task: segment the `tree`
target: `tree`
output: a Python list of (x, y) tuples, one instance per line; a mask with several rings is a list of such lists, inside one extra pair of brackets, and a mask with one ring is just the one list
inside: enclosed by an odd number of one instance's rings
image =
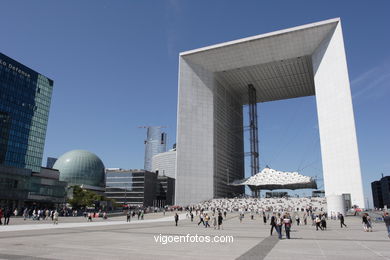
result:
[(73, 197), (72, 199), (68, 199), (68, 203), (73, 207), (71, 208), (78, 208), (93, 207), (95, 203), (95, 202), (104, 201), (110, 201), (112, 202), (114, 200), (108, 199), (102, 195), (100, 195), (92, 191), (83, 189), (79, 186), (73, 186)]

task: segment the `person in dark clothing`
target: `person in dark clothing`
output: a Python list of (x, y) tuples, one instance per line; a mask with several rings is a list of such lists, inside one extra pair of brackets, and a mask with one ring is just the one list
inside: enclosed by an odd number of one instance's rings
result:
[(271, 228), (270, 233), (271, 237), (273, 233), (273, 231), (274, 227), (276, 231), (276, 217), (274, 212), (271, 218), (270, 221)]
[(178, 226), (179, 217), (177, 213), (175, 213), (175, 218), (174, 216), (175, 221), (175, 225)]
[(267, 219), (264, 211), (263, 214), (263, 218), (264, 226), (267, 222)]
[(199, 226), (201, 222), (204, 226), (205, 225), (203, 217), (203, 214), (201, 213), (200, 212), (198, 226)]
[(126, 218), (127, 216), (126, 221), (129, 222), (130, 222), (131, 216), (131, 215), (130, 211), (127, 211)]
[(387, 230), (389, 239), (390, 237), (390, 217), (388, 212), (385, 212), (384, 217), (383, 217)]
[(0, 208), (0, 221), (0, 225), (2, 225), (2, 220), (1, 220), (3, 217), (3, 215), (4, 213), (2, 208)]
[(290, 239), (290, 233), (292, 222), (292, 220), (289, 214), (287, 212), (283, 220), (283, 222), (285, 226), (286, 238), (289, 239)]
[(339, 215), (340, 225), (342, 229), (344, 225), (346, 228), (347, 226), (344, 222), (344, 218), (343, 214), (341, 214)]
[(4, 215), (4, 225), (8, 225), (10, 220), (11, 214), (12, 214), (10, 209), (6, 209)]
[(323, 230), (322, 226), (321, 225), (321, 220), (320, 216), (316, 216), (315, 219), (316, 230), (318, 231), (319, 229)]
[(218, 216), (218, 229), (223, 229), (222, 224), (223, 224), (223, 220), (222, 213), (219, 213)]
[(362, 220), (364, 231), (368, 232), (369, 231), (368, 226), (368, 221), (366, 213), (364, 213), (362, 217)]
[(322, 215), (321, 220), (321, 224), (322, 230), (326, 230), (327, 228), (326, 218), (325, 215)]

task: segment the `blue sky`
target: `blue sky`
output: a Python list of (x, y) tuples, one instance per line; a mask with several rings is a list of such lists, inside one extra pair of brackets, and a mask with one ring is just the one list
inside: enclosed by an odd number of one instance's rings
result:
[[(47, 156), (57, 157), (71, 149), (86, 149), (100, 156), (107, 167), (143, 168), (145, 130), (136, 127), (144, 125), (167, 125), (170, 147), (175, 141), (176, 127), (178, 57), (179, 52), (227, 41), (341, 16), (351, 84), (365, 193), (371, 199), (370, 182), (379, 178), (381, 173), (390, 174), (389, 139), (390, 127), (389, 117), (390, 107), (390, 66), (389, 1), (198, 1), (40, 1), (11, 1), (1, 0), (0, 5), (0, 51), (9, 56), (53, 79), (55, 83), (44, 155), (44, 164)], [(314, 96), (262, 104), (259, 105), (261, 164), (282, 170), (299, 170), (304, 174), (317, 177), (322, 175), (317, 122)]]

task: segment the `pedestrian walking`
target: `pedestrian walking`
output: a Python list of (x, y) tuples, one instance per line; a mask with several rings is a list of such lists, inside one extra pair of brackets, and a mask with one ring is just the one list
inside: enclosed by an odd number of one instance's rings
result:
[(10, 209), (9, 208), (5, 210), (4, 217), (4, 225), (8, 225), (10, 220), (11, 214), (12, 214)]
[(326, 230), (327, 228), (326, 218), (325, 215), (322, 215), (321, 220), (321, 224), (322, 230)]
[(177, 213), (175, 213), (175, 218), (174, 216), (175, 221), (175, 225), (178, 226), (179, 217)]
[(316, 219), (314, 220), (316, 227), (316, 231), (318, 231), (319, 227), (322, 231), (323, 229), (321, 226), (321, 220), (319, 216), (318, 215), (314, 218)]
[(223, 229), (223, 225), (222, 227), (223, 223), (223, 220), (222, 213), (219, 213), (218, 216), (218, 230), (221, 229)]
[(300, 223), (300, 218), (298, 214), (295, 216), (295, 217), (297, 225), (298, 227)]
[(282, 226), (283, 222), (281, 216), (281, 215), (279, 212), (276, 218), (275, 227), (275, 228), (278, 234), (278, 238), (281, 239), (282, 239)]
[(364, 213), (362, 217), (362, 222), (364, 231), (367, 232), (371, 232), (369, 231), (373, 232), (372, 231), (371, 221), (369, 215), (366, 213)]
[(58, 222), (59, 214), (57, 210), (54, 212), (53, 219), (53, 223), (54, 225), (58, 225)]
[(242, 219), (244, 218), (244, 213), (240, 212), (239, 217), (240, 223), (242, 223)]
[(126, 222), (130, 222), (131, 216), (131, 214), (129, 210), (128, 209), (126, 216)]
[(199, 219), (198, 226), (199, 226), (201, 222), (204, 226), (205, 225), (203, 217), (203, 214), (199, 214)]
[(208, 214), (206, 214), (204, 220), (205, 218), (205, 228), (210, 227), (209, 223), (210, 217), (209, 218)]
[(343, 214), (340, 213), (339, 215), (340, 225), (342, 229), (344, 225), (346, 228), (347, 226), (344, 222), (344, 218)]
[(285, 227), (286, 237), (288, 239), (290, 239), (290, 232), (292, 224), (292, 220), (289, 214), (287, 212), (283, 220), (283, 222)]
[(218, 228), (217, 227), (217, 217), (213, 212), (212, 219), (214, 229)]
[(388, 212), (385, 212), (383, 219), (384, 218), (385, 225), (387, 229), (389, 239), (390, 237), (390, 217)]
[(274, 227), (276, 231), (276, 216), (274, 212), (271, 218), (270, 223), (271, 227), (270, 234), (272, 237)]

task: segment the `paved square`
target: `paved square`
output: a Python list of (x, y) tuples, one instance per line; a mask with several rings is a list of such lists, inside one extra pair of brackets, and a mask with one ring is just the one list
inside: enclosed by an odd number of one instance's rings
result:
[[(312, 224), (305, 226), (293, 226), (290, 240), (278, 240), (275, 231), (273, 237), (269, 236), (269, 224), (264, 225), (259, 215), (252, 221), (247, 215), (241, 224), (236, 214), (229, 214), (222, 231), (197, 225), (196, 217), (193, 222), (185, 218), (185, 214), (181, 214), (178, 228), (174, 225), (173, 216), (163, 216), (158, 215), (146, 215), (145, 220), (133, 220), (127, 224), (122, 217), (111, 218), (107, 221), (96, 221), (89, 223), (82, 218), (60, 218), (60, 224), (56, 227), (49, 220), (38, 223), (29, 220), (25, 222), (21, 219), (10, 219), (15, 225), (5, 226), (0, 226), (0, 259), (148, 259), (297, 259), (390, 259), (390, 240), (387, 236), (383, 222), (374, 225), (374, 232), (367, 233), (363, 231), (358, 217), (346, 217), (347, 228), (340, 229), (338, 221), (328, 220), (328, 231), (316, 231)], [(163, 244), (154, 240), (160, 235), (206, 235), (211, 236), (220, 235), (233, 236), (233, 243), (171, 243)]]

